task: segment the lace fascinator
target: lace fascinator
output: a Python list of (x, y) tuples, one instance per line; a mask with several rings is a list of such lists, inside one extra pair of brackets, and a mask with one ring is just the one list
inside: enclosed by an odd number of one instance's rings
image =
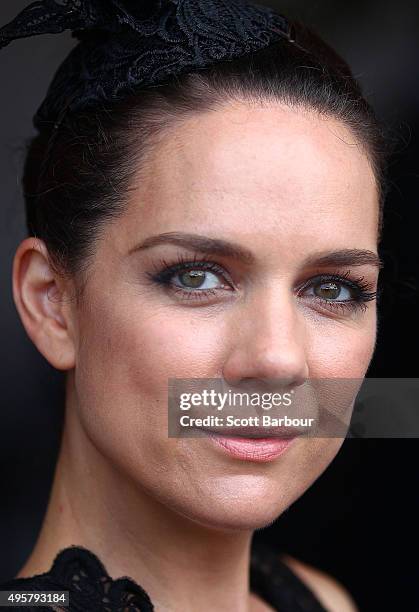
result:
[(123, 97), (141, 87), (159, 85), (182, 73), (207, 67), (219, 61), (226, 61), (263, 48), (281, 39), (293, 41), (292, 27), (285, 17), (268, 8), (239, 0), (41, 0), (30, 4), (8, 24), (0, 28), (0, 49), (16, 39), (49, 33), (60, 33), (67, 30), (79, 41), (57, 70), (44, 100), (34, 117), (34, 124), (39, 130), (45, 125), (58, 127), (67, 112), (77, 111)]

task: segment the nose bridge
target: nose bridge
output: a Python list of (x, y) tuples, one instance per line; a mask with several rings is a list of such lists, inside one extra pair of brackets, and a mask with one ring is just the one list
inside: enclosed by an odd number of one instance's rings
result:
[(274, 285), (266, 286), (257, 289), (252, 297), (246, 300), (235, 320), (231, 349), (224, 366), (224, 376), (225, 380), (238, 381), (245, 378), (252, 378), (267, 381), (279, 379), (288, 384), (301, 384), (308, 376), (308, 368), (306, 350), (306, 340), (304, 320), (298, 310), (293, 293), (284, 281), (276, 281)]

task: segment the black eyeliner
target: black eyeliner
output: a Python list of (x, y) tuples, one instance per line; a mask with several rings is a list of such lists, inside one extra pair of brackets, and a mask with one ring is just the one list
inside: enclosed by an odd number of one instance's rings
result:
[[(154, 272), (145, 274), (152, 282), (170, 289), (175, 292), (180, 294), (186, 299), (201, 299), (217, 293), (218, 289), (183, 288), (173, 284), (171, 281), (174, 275), (186, 270), (197, 269), (211, 271), (220, 275), (234, 288), (234, 284), (225, 269), (207, 255), (205, 259), (200, 259), (201, 255), (195, 254), (192, 258), (179, 254), (175, 263), (170, 263), (163, 259), (159, 261)], [(362, 277), (351, 278), (352, 272), (349, 270), (337, 273), (319, 274), (313, 276), (299, 286), (297, 295), (303, 290), (321, 283), (335, 282), (348, 288), (355, 292), (355, 297), (350, 300), (329, 300), (315, 296), (310, 298), (330, 310), (353, 311), (360, 310), (366, 310), (366, 303), (377, 298), (379, 291), (370, 291), (372, 284)]]

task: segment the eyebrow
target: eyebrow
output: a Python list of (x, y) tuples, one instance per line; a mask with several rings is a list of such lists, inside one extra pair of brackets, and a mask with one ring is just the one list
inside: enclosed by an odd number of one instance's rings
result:
[[(249, 249), (226, 240), (194, 234), (179, 232), (168, 232), (162, 234), (151, 236), (129, 250), (129, 254), (147, 249), (163, 244), (174, 244), (192, 250), (208, 254), (214, 254), (239, 260), (250, 265), (256, 263), (256, 257)], [(363, 249), (342, 249), (334, 251), (322, 251), (314, 253), (307, 257), (302, 264), (306, 267), (313, 266), (325, 267), (332, 266), (343, 266), (347, 265), (356, 266), (369, 265), (381, 269), (384, 265), (378, 254), (372, 251)]]

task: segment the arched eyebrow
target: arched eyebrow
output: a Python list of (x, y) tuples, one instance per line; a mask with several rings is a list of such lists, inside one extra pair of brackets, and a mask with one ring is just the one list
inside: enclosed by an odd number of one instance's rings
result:
[(384, 263), (380, 258), (378, 254), (370, 250), (358, 249), (344, 249), (330, 252), (320, 252), (312, 254), (306, 258), (303, 265), (307, 267), (314, 266), (322, 267), (335, 266), (356, 266), (369, 265), (380, 269), (384, 267)]
[[(247, 264), (256, 264), (256, 256), (247, 248), (226, 240), (194, 234), (179, 232), (168, 232), (149, 237), (129, 250), (129, 254), (164, 244), (172, 244), (203, 253), (228, 257), (239, 260)], [(384, 265), (378, 254), (370, 250), (354, 249), (342, 249), (334, 251), (320, 251), (310, 254), (303, 262), (302, 267), (358, 266), (369, 265), (381, 269)]]
[(236, 244), (222, 239), (213, 238), (196, 234), (192, 234), (180, 232), (169, 232), (152, 236), (129, 251), (129, 253), (135, 251), (150, 248), (162, 244), (174, 244), (192, 250), (208, 254), (214, 254), (240, 260), (245, 263), (252, 264), (256, 262), (256, 258), (252, 252), (245, 247)]

